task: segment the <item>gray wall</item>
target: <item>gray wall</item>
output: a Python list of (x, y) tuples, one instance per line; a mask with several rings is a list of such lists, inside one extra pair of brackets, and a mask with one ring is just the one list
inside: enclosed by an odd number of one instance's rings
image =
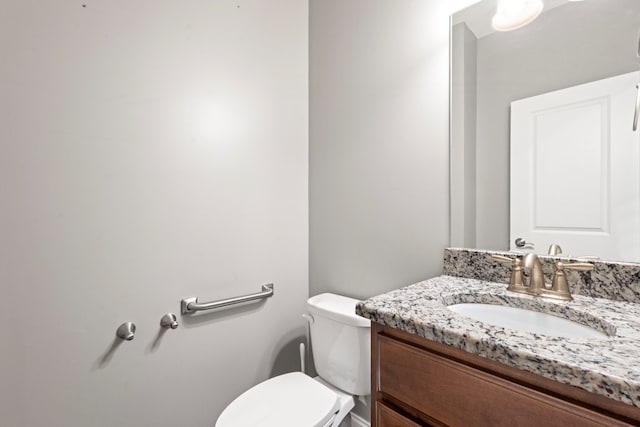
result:
[(449, 168), (448, 111), (449, 13), (474, 1), (374, 0), (311, 0), (310, 9), (310, 294), (328, 291), (364, 298), (440, 274), (444, 249), (449, 243)]
[[(509, 245), (509, 106), (511, 101), (620, 74), (638, 70), (638, 62), (636, 58), (640, 13), (639, 0), (591, 0), (578, 3), (572, 3), (553, 9), (531, 24), (517, 31), (491, 34), (478, 40), (477, 79), (477, 194), (477, 236), (476, 247), (487, 249), (506, 249)], [(614, 3), (618, 11), (613, 10)]]
[[(212, 426), (221, 410), (242, 391), (272, 375), (298, 368), (296, 345), (305, 329), (301, 316), (308, 293), (308, 3), (299, 0), (179, 1), (153, 0), (90, 2), (5, 0), (0, 15), (0, 218), (1, 345), (0, 358), (0, 425), (14, 427), (125, 426)], [(180, 320), (180, 327), (161, 336), (159, 322), (164, 312), (179, 312), (179, 299), (193, 295), (208, 300), (255, 292), (272, 280), (276, 295), (266, 302)], [(117, 345), (114, 333), (119, 324), (130, 319), (139, 327), (135, 340)]]

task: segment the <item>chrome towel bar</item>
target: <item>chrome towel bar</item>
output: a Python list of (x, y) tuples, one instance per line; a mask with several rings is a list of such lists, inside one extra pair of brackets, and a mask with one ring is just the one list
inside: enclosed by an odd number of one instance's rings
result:
[(181, 314), (190, 314), (199, 311), (215, 309), (223, 307), (242, 303), (254, 300), (267, 298), (272, 296), (274, 293), (274, 284), (266, 284), (262, 286), (262, 291), (257, 293), (213, 301), (205, 303), (198, 303), (198, 297), (186, 298), (181, 301)]

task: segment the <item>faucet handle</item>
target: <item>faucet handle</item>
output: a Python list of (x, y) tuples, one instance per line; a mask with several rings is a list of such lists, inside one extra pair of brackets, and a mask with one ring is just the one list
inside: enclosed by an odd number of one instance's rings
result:
[(582, 262), (570, 263), (565, 263), (559, 260), (556, 264), (556, 269), (553, 277), (551, 289), (544, 292), (543, 296), (567, 301), (571, 301), (573, 299), (570, 292), (567, 279), (564, 271), (565, 269), (583, 271), (590, 271), (594, 269), (594, 264)]
[(556, 268), (560, 268), (573, 270), (584, 271), (590, 271), (594, 270), (594, 265), (590, 263), (585, 262), (565, 263), (559, 262), (556, 264)]
[(495, 261), (506, 264), (510, 264), (512, 268), (511, 276), (507, 290), (514, 292), (527, 293), (527, 289), (524, 285), (524, 281), (522, 271), (522, 260), (518, 257), (512, 258), (496, 254), (492, 254), (491, 257)]
[(490, 254), (491, 258), (496, 261), (502, 263), (506, 263), (510, 264), (514, 262), (514, 259), (506, 256), (495, 254)]

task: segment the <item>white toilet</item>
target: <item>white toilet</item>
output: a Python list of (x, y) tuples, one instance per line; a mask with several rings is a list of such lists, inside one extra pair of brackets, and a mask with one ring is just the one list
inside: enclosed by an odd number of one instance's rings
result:
[(370, 321), (354, 314), (357, 300), (339, 295), (326, 293), (310, 298), (307, 302), (309, 316), (312, 352), (318, 377), (312, 378), (300, 372), (289, 373), (266, 380), (243, 393), (227, 406), (216, 422), (216, 427), (337, 427), (355, 405), (354, 395), (370, 395)]

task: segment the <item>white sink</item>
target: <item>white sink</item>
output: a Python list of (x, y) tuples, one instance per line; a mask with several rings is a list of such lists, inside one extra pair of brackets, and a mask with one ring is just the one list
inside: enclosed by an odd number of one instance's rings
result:
[(573, 338), (607, 338), (606, 334), (590, 327), (562, 318), (549, 314), (518, 308), (491, 304), (471, 303), (449, 305), (447, 309), (464, 316), (496, 326), (507, 328), (514, 330), (556, 337)]

